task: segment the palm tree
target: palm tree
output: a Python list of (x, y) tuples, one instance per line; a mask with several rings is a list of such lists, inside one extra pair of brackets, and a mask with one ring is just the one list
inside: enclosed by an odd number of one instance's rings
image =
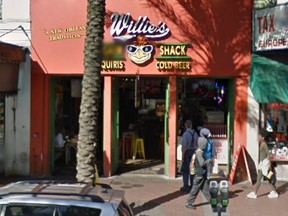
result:
[(104, 34), (105, 4), (105, 0), (88, 0), (87, 13), (87, 25), (85, 42), (84, 61), (84, 74), (82, 84), (82, 94), (79, 121), (79, 137), (77, 153), (77, 173), (76, 177), (78, 182), (95, 183), (97, 170), (96, 163), (96, 150), (98, 135), (99, 108), (101, 96), (100, 82), (101, 80), (100, 74), (101, 70), (102, 54), (102, 46)]

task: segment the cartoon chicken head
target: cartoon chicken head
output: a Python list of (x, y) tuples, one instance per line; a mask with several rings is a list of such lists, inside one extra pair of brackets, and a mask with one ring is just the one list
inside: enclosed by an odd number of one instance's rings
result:
[(146, 37), (142, 35), (138, 35), (136, 38), (136, 42), (135, 40), (132, 44), (127, 45), (126, 48), (128, 55), (129, 59), (133, 62), (140, 65), (146, 62), (151, 59), (152, 53), (154, 49), (153, 45), (151, 45)]

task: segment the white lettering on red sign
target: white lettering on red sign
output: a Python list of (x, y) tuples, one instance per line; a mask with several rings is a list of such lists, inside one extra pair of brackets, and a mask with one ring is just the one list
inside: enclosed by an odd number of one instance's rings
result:
[(141, 34), (145, 35), (146, 37), (150, 39), (159, 40), (164, 38), (169, 35), (170, 31), (166, 24), (161, 21), (158, 23), (158, 27), (150, 23), (149, 19), (146, 15), (145, 17), (140, 16), (137, 21), (134, 21), (131, 16), (130, 13), (119, 15), (118, 13), (114, 13), (111, 15), (112, 25), (110, 30), (110, 34), (115, 38), (113, 39), (118, 39), (124, 41), (131, 39)]

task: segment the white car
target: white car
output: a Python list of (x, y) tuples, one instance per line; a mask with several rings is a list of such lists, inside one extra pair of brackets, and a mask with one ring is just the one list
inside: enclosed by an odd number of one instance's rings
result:
[(122, 216), (133, 216), (133, 212), (127, 203), (124, 197), (124, 191), (114, 190), (108, 185), (104, 184), (95, 184), (97, 185), (78, 183), (70, 183), (50, 181), (19, 181), (21, 182), (12, 183), (0, 188), (0, 216), (79, 216), (101, 216), (105, 215)]

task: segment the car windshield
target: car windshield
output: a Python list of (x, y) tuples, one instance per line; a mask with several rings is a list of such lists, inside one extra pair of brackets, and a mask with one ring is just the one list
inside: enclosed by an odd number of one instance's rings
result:
[(8, 207), (7, 205), (5, 212), (5, 216), (59, 216), (57, 215), (66, 216), (100, 216), (102, 210), (98, 209), (85, 207), (71, 206), (58, 206), (30, 205), (9, 205)]
[(61, 206), (59, 207), (61, 214), (61, 215), (66, 216), (100, 216), (101, 212), (101, 209), (91, 208), (87, 207), (69, 206)]
[(45, 216), (53, 216), (57, 214), (54, 214), (55, 210), (56, 210), (54, 206), (44, 206), (34, 205), (36, 206), (28, 205), (9, 205), (8, 207), (7, 205), (5, 212), (5, 216)]

